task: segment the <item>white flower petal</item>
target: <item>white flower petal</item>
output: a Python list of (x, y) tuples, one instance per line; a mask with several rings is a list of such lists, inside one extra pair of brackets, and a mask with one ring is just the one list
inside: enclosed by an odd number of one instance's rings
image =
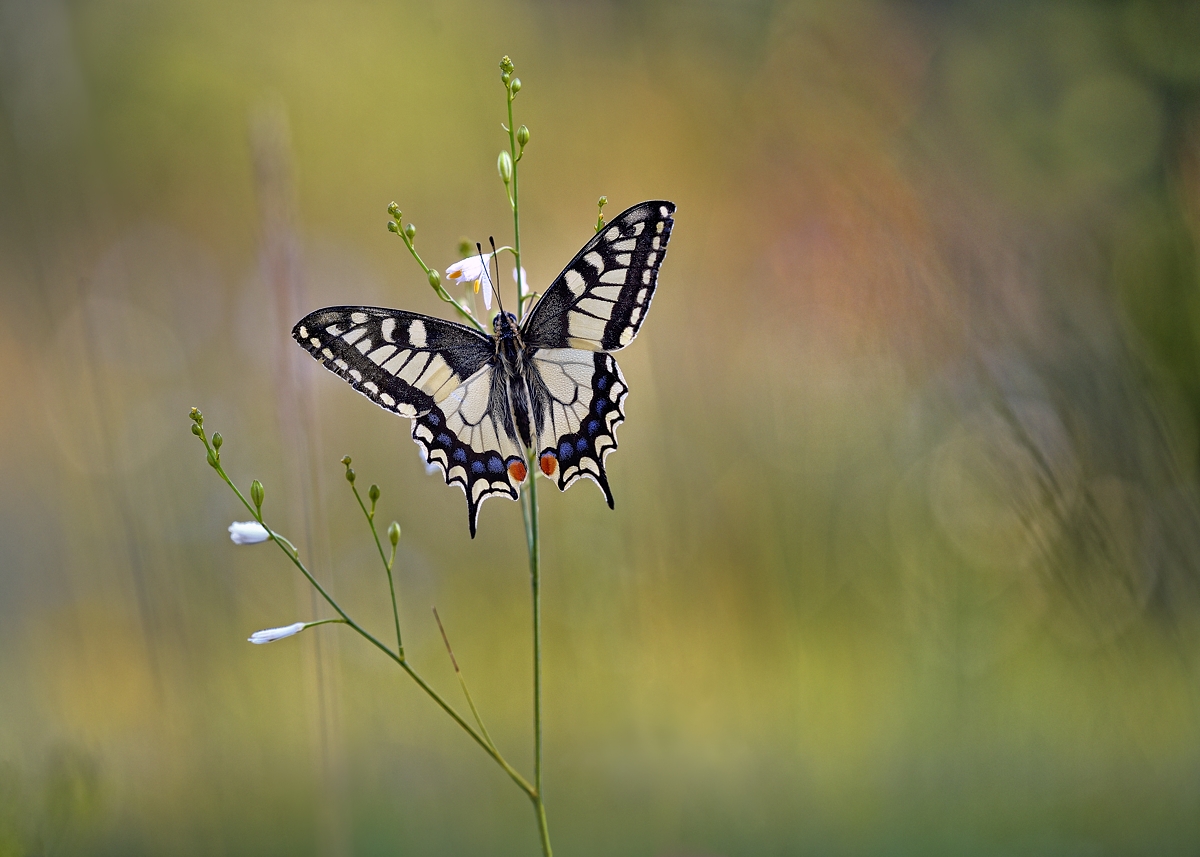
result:
[(523, 266), (520, 268), (520, 274), (519, 279), (517, 269), (514, 267), (512, 274), (514, 281), (518, 286), (518, 298), (523, 297), (528, 291), (528, 286), (527, 273)]
[(306, 623), (298, 622), (292, 625), (262, 630), (253, 633), (248, 639), (249, 642), (256, 644), (264, 644), (295, 635), (301, 631), (306, 627)]
[(247, 522), (234, 522), (230, 524), (228, 531), (233, 542), (239, 545), (260, 543), (267, 540), (269, 536), (267, 529), (262, 525), (254, 521)]
[(493, 296), (493, 285), (489, 275), (485, 272), (480, 281), (485, 308), (490, 310)]
[(455, 263), (446, 269), (446, 277), (451, 280), (466, 282), (478, 281), (485, 276), (491, 259), (492, 254), (486, 254), (470, 256)]

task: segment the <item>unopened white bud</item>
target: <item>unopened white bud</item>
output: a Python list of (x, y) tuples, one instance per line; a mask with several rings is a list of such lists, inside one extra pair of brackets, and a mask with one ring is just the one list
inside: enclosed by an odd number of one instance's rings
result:
[(248, 639), (249, 642), (256, 644), (264, 644), (295, 635), (301, 631), (306, 627), (306, 623), (298, 622), (292, 625), (262, 630), (253, 633)]
[(231, 523), (228, 529), (231, 540), (237, 545), (253, 544), (265, 541), (269, 538), (269, 531), (261, 524), (254, 521)]

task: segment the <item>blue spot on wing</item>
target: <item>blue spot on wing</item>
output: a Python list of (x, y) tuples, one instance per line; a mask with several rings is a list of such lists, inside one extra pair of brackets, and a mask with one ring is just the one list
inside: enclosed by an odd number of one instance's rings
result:
[(606, 389), (608, 382), (608, 377), (602, 375), (597, 379), (596, 384), (596, 388), (602, 391)]
[(603, 415), (607, 408), (609, 403), (605, 398), (599, 398), (594, 405), (597, 415)]
[(436, 441), (442, 446), (448, 447), (452, 445), (453, 441), (452, 437), (447, 433), (443, 432), (437, 436)]
[(582, 452), (588, 448), (588, 441), (584, 438), (579, 438), (576, 442), (575, 447), (578, 452)]
[(559, 452), (559, 456), (560, 460), (564, 460), (570, 458), (572, 451), (572, 446), (569, 440), (563, 440), (560, 445)]
[(433, 426), (437, 426), (440, 425), (440, 419), (436, 412), (430, 412), (426, 418), (428, 423)]
[(504, 472), (504, 464), (498, 456), (493, 456), (488, 459), (487, 465), (487, 469), (493, 473), (499, 474)]
[(476, 474), (482, 474), (485, 469), (485, 464), (481, 461), (477, 460), (471, 463), (471, 468), (472, 472)]
[(600, 426), (599, 422), (596, 420), (590, 420), (587, 426), (587, 430), (588, 434), (593, 435), (597, 434), (599, 430)]
[(460, 447), (454, 450), (452, 454), (452, 458), (459, 463), (466, 463), (467, 457), (465, 450)]

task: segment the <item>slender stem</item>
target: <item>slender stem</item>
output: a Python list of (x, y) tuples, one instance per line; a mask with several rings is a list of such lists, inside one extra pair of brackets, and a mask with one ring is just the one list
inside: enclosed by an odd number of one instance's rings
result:
[[(452, 304), (461, 316), (480, 332), (487, 334), (486, 330), (469, 309), (464, 306), (451, 296), (440, 283), (436, 285), (430, 284), (442, 301)], [(426, 264), (417, 252), (413, 243), (401, 230), (399, 234), (412, 256), (425, 273), (428, 278), (432, 272), (431, 268)]]
[(265, 523), (260, 512), (245, 497), (225, 472), (207, 438), (202, 434), (201, 439), (215, 461), (213, 468), (258, 522), (267, 530), (270, 540), (276, 543), (289, 559), (348, 626), (394, 661), (494, 760), (527, 795), (536, 806), (539, 801), (538, 792), (525, 778), (508, 763), (494, 746), (478, 732), (447, 702), (428, 684), (406, 660), (388, 647), (349, 616), (299, 559), (298, 553), (287, 539), (277, 534)]
[(510, 143), (510, 153), (513, 162), (511, 194), (510, 201), (513, 212), (514, 228), (514, 246), (513, 250), (518, 279), (517, 288), (518, 295), (517, 308), (518, 322), (523, 317), (524, 303), (522, 299), (521, 256), (519, 209), (518, 175), (519, 169), (518, 164), (519, 158), (517, 150), (513, 120), (513, 111), (512, 104), (515, 96), (511, 89), (506, 86), (508, 119), (507, 129)]
[(467, 687), (466, 683), (453, 652), (436, 607), (432, 608), (434, 616), (455, 672), (466, 699), (481, 733), (488, 742), (495, 746), (480, 716)]
[[(405, 657), (398, 612), (398, 605), (392, 569), (392, 562), (386, 557), (374, 523), (374, 513), (368, 511), (354, 483), (350, 483), (352, 491), (370, 527), (377, 549), (386, 572), (389, 584), (399, 657), (403, 661)], [(392, 558), (394, 561), (394, 549)]]
[(528, 451), (528, 471), (531, 475), (527, 503), (521, 503), (526, 533), (531, 579), (533, 624), (533, 659), (534, 687), (533, 694), (534, 724), (534, 787), (536, 795), (533, 800), (536, 812), (544, 857), (552, 857), (543, 797), (542, 781), (541, 651), (540, 568), (540, 527), (537, 494), (537, 478), (534, 474), (535, 453)]
[[(534, 733), (534, 792), (531, 796), (537, 817), (541, 845), (544, 857), (552, 856), (542, 790), (541, 646), (540, 583), (540, 539), (537, 494), (536, 455), (535, 450), (527, 450), (527, 470), (530, 480), (528, 499), (522, 498), (522, 510), (528, 549), (532, 591), (534, 696), (533, 705)], [(517, 148), (513, 118), (513, 102), (515, 95), (510, 86), (506, 86), (508, 119), (507, 128), (513, 165), (510, 203), (513, 211), (515, 264), (518, 278), (517, 291), (518, 295), (517, 308), (518, 322), (524, 316), (525, 302), (522, 292), (518, 177), (520, 155)]]

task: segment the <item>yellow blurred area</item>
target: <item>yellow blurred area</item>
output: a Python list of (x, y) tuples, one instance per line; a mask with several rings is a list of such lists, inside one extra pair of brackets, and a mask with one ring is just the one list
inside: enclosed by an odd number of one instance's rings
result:
[(591, 485), (543, 493), (546, 800), (559, 855), (1040, 854), (1194, 854), (1200, 832), (1200, 496), (1197, 492), (1200, 401), (1200, 13), (1184, 2), (948, 4), (912, 0), (544, 3), (136, 3), (0, 0), (0, 800), (0, 854), (533, 854), (538, 842), (527, 799), (394, 665), (337, 624), (258, 648), (244, 642), (252, 631), (330, 615), (273, 545), (232, 546), (225, 527), (247, 514), (207, 467), (186, 415), (196, 405), (226, 438), (221, 457), (238, 485), (266, 484), (265, 512), (355, 616), (386, 639), (391, 621), (385, 577), (338, 460), (352, 454), (360, 485), (381, 484), (380, 519), (403, 525), (397, 568), (407, 656), (457, 706), (459, 691), (429, 607), (436, 605), (493, 738), (520, 770), (532, 770), (529, 583), (517, 504), (487, 502), (472, 542), (459, 491), (426, 474), (405, 422), (372, 406), (294, 347), (287, 332), (304, 312), (330, 304), (385, 305), (447, 316), (386, 220), (395, 199), (433, 268), (456, 262), (459, 240), (510, 242), (512, 221), (495, 167), (505, 113), (497, 61), (510, 54), (524, 84), (514, 108), (533, 136), (520, 165), (524, 266), (540, 291), (592, 234), (600, 194), (610, 215), (649, 197), (677, 202), (676, 224), (650, 321), (618, 358), (631, 390), (619, 451), (608, 460), (615, 512)]

